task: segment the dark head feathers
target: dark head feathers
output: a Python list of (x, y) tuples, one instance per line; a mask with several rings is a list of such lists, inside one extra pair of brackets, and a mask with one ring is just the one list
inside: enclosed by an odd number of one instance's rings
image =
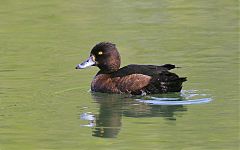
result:
[(110, 51), (114, 49), (115, 51), (116, 49), (116, 44), (114, 44), (110, 42), (101, 42), (97, 44), (92, 48), (91, 54), (92, 52), (93, 54), (98, 51), (100, 50), (103, 51)]

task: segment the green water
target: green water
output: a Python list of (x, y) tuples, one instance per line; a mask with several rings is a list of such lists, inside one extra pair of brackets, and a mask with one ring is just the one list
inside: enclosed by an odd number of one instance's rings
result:
[[(112, 149), (127, 150), (137, 149), (142, 150), (176, 149), (193, 150), (213, 149), (220, 150), (234, 150), (239, 148), (239, 47), (238, 0), (232, 0), (139, 0), (100, 0), (81, 1), (77, 0), (43, 0), (39, 1), (27, 0), (0, 0), (0, 150), (82, 150), (89, 149), (108, 150)], [(90, 93), (90, 82), (98, 69), (74, 70), (75, 66), (87, 58), (92, 47), (100, 41), (111, 41), (117, 44), (122, 57), (122, 66), (132, 63), (147, 64), (157, 64), (172, 63), (182, 67), (173, 71), (183, 76), (188, 76), (188, 81), (184, 83), (183, 91), (188, 93), (192, 91), (200, 98), (207, 97), (213, 100), (209, 103), (194, 105), (182, 105), (172, 106), (143, 104), (126, 95), (114, 95)], [(94, 127), (86, 127), (90, 121), (80, 119), (83, 114), (90, 114), (95, 116)], [(177, 97), (182, 95), (158, 95), (158, 97)]]

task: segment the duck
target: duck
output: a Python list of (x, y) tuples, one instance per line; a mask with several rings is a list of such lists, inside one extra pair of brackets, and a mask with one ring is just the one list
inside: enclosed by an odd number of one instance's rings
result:
[(77, 65), (75, 69), (84, 69), (91, 66), (95, 66), (100, 69), (93, 79), (91, 83), (91, 92), (112, 93), (116, 93), (120, 94), (124, 93), (134, 95), (160, 94), (164, 93), (173, 92), (180, 92), (182, 88), (182, 83), (187, 81), (187, 77), (180, 77), (176, 74), (169, 71), (175, 68), (180, 68), (172, 64), (156, 65), (149, 65), (131, 64), (120, 68), (121, 63), (121, 59), (120, 54), (115, 44), (111, 42), (100, 42), (93, 47), (87, 60)]

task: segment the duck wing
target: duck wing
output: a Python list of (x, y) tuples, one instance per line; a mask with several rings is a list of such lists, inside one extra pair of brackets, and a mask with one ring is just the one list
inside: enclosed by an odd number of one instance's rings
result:
[(174, 66), (176, 65), (170, 64), (165, 64), (160, 66), (154, 65), (140, 65), (132, 64), (127, 66), (126, 66), (111, 74), (111, 77), (121, 77), (133, 74), (141, 74), (150, 76), (154, 76), (158, 74), (167, 73), (171, 73), (167, 71), (175, 68), (179, 68)]
[[(174, 66), (176, 65), (166, 64), (161, 66), (149, 65), (130, 65), (126, 66), (111, 74), (112, 79), (113, 78), (118, 77), (123, 77), (123, 78), (127, 77), (131, 77), (131, 75), (136, 75), (138, 74), (139, 76), (144, 75), (151, 77), (151, 79), (143, 89), (132, 92), (132, 94), (141, 94), (141, 91), (144, 91), (149, 94), (153, 94), (171, 92), (180, 92), (182, 88), (182, 83), (187, 80), (186, 77), (180, 77), (176, 74), (168, 71), (177, 67)], [(132, 81), (128, 83), (130, 83), (134, 82), (134, 80)], [(142, 77), (143, 80), (146, 77)]]

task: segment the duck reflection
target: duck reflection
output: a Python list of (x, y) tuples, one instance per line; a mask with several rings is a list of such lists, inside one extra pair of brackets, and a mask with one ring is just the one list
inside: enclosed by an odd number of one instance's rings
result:
[(114, 94), (109, 94), (111, 95), (105, 94), (93, 93), (92, 96), (94, 100), (98, 103), (99, 103), (99, 113), (96, 117), (95, 127), (93, 132), (93, 136), (111, 138), (116, 137), (118, 134), (120, 130), (121, 125), (122, 113), (122, 109), (123, 103), (122, 99), (118, 99), (120, 98)]
[[(120, 131), (122, 123), (121, 124), (122, 116), (129, 117), (164, 117), (165, 119), (172, 120), (176, 120), (176, 112), (181, 111), (187, 111), (187, 107), (180, 105), (173, 105), (169, 106), (165, 105), (151, 105), (139, 102), (135, 100), (137, 97), (129, 97), (125, 95), (115, 94), (92, 93), (92, 97), (95, 101), (95, 102), (99, 104), (99, 114), (92, 116), (94, 115), (87, 115), (89, 117), (93, 119), (85, 119), (85, 120), (89, 120), (92, 125), (93, 129), (93, 136), (100, 137), (109, 138), (113, 138), (117, 136)], [(179, 98), (181, 96), (179, 95), (171, 95), (171, 97), (174, 96)]]

